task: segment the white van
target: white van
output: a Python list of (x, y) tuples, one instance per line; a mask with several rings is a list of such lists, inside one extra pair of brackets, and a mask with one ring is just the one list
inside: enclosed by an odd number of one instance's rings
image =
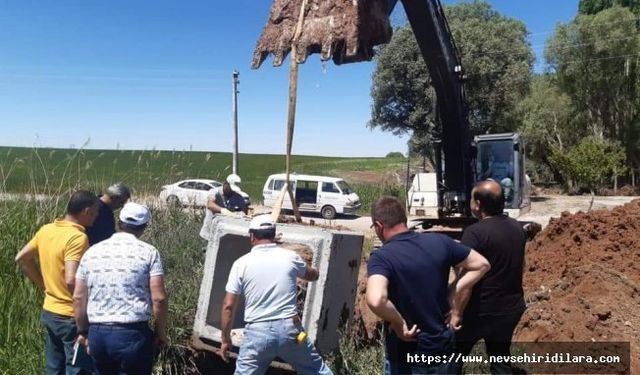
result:
[[(337, 214), (355, 214), (356, 210), (361, 207), (360, 200), (358, 196), (343, 179), (333, 177), (290, 174), (290, 181), (292, 185), (292, 190), (300, 211), (320, 213), (324, 219), (334, 219)], [(263, 204), (268, 207), (273, 207), (285, 183), (286, 174), (275, 174), (269, 176), (263, 188)], [(289, 197), (287, 193), (283, 202), (282, 208), (292, 210), (292, 205)]]

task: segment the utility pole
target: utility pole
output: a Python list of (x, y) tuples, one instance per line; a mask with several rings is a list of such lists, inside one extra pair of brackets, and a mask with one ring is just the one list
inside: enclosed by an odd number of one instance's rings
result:
[(232, 101), (233, 123), (233, 145), (232, 168), (232, 174), (238, 174), (238, 110), (237, 99), (239, 79), (239, 72), (235, 69), (232, 74)]

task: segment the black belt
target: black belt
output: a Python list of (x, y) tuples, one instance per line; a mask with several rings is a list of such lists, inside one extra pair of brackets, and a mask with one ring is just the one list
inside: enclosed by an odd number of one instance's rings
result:
[(125, 328), (140, 328), (149, 327), (149, 322), (147, 321), (142, 321), (140, 322), (125, 323), (117, 322), (106, 322), (94, 323), (90, 323), (90, 326), (114, 327)]

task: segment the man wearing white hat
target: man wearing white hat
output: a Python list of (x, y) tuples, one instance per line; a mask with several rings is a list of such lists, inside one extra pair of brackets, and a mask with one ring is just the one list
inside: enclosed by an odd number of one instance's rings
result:
[(241, 194), (242, 191), (238, 185), (241, 183), (241, 178), (235, 174), (231, 174), (227, 178), (222, 187), (211, 189), (208, 198), (205, 217), (200, 233), (201, 237), (206, 240), (210, 240), (209, 236), (211, 224), (214, 216), (219, 215), (232, 215), (236, 212), (248, 213), (248, 207), (244, 198)]
[(236, 365), (235, 375), (264, 374), (272, 360), (278, 357), (289, 363), (299, 374), (332, 375), (331, 371), (303, 332), (296, 305), (296, 279), (300, 278), (309, 281), (318, 280), (318, 270), (305, 264), (301, 257), (293, 251), (279, 247), (275, 242), (276, 226), (270, 214), (257, 216), (251, 220), (249, 228), (252, 251), (236, 260), (232, 266), (227, 284), (221, 319), (222, 331), (221, 356), (226, 361), (228, 352), (232, 345), (230, 334), (239, 296), (244, 296), (245, 305), (244, 318), (246, 324), (244, 328), (244, 336)]
[[(126, 203), (119, 213), (119, 231), (109, 238), (89, 248), (80, 263), (76, 276), (76, 286), (73, 297), (79, 342), (89, 346), (89, 353), (99, 374), (151, 374), (153, 362), (153, 350), (167, 343), (166, 328), (168, 308), (163, 276), (163, 268), (158, 250), (149, 244), (139, 240), (151, 218), (148, 207), (135, 203)], [(153, 332), (149, 326), (152, 311), (155, 318), (155, 328)]]

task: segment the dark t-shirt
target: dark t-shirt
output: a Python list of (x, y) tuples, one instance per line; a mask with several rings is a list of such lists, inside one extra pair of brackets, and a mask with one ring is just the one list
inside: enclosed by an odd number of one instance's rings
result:
[(92, 226), (85, 229), (88, 237), (90, 245), (93, 245), (111, 237), (115, 232), (115, 223), (114, 214), (111, 208), (101, 200), (99, 200), (99, 207), (98, 214)]
[(446, 236), (438, 234), (420, 234), (413, 232), (406, 232), (393, 237), (385, 243), (383, 247), (371, 254), (368, 264), (368, 276), (379, 274), (389, 279), (388, 292), (389, 300), (391, 301), (410, 327), (415, 323), (421, 331), (417, 343), (403, 343), (386, 325), (386, 347), (388, 358), (392, 361), (404, 360), (407, 352), (428, 355), (451, 353), (454, 334), (446, 327), (445, 318), (450, 309), (448, 302), (448, 279), (451, 267), (466, 259), (470, 252), (469, 248), (454, 241)]
[(522, 280), (524, 255), (526, 240), (522, 226), (515, 220), (504, 215), (484, 219), (466, 228), (461, 241), (481, 254), (489, 261), (491, 268), (479, 282), (474, 286), (471, 298), (465, 310), (465, 314), (488, 315), (505, 315), (523, 310), (525, 306), (523, 295)]
[(220, 206), (228, 209), (233, 212), (239, 212), (244, 211), (248, 208), (246, 202), (242, 196), (238, 192), (232, 191), (227, 197), (222, 193), (222, 189), (221, 189), (215, 193), (215, 200), (216, 204)]

